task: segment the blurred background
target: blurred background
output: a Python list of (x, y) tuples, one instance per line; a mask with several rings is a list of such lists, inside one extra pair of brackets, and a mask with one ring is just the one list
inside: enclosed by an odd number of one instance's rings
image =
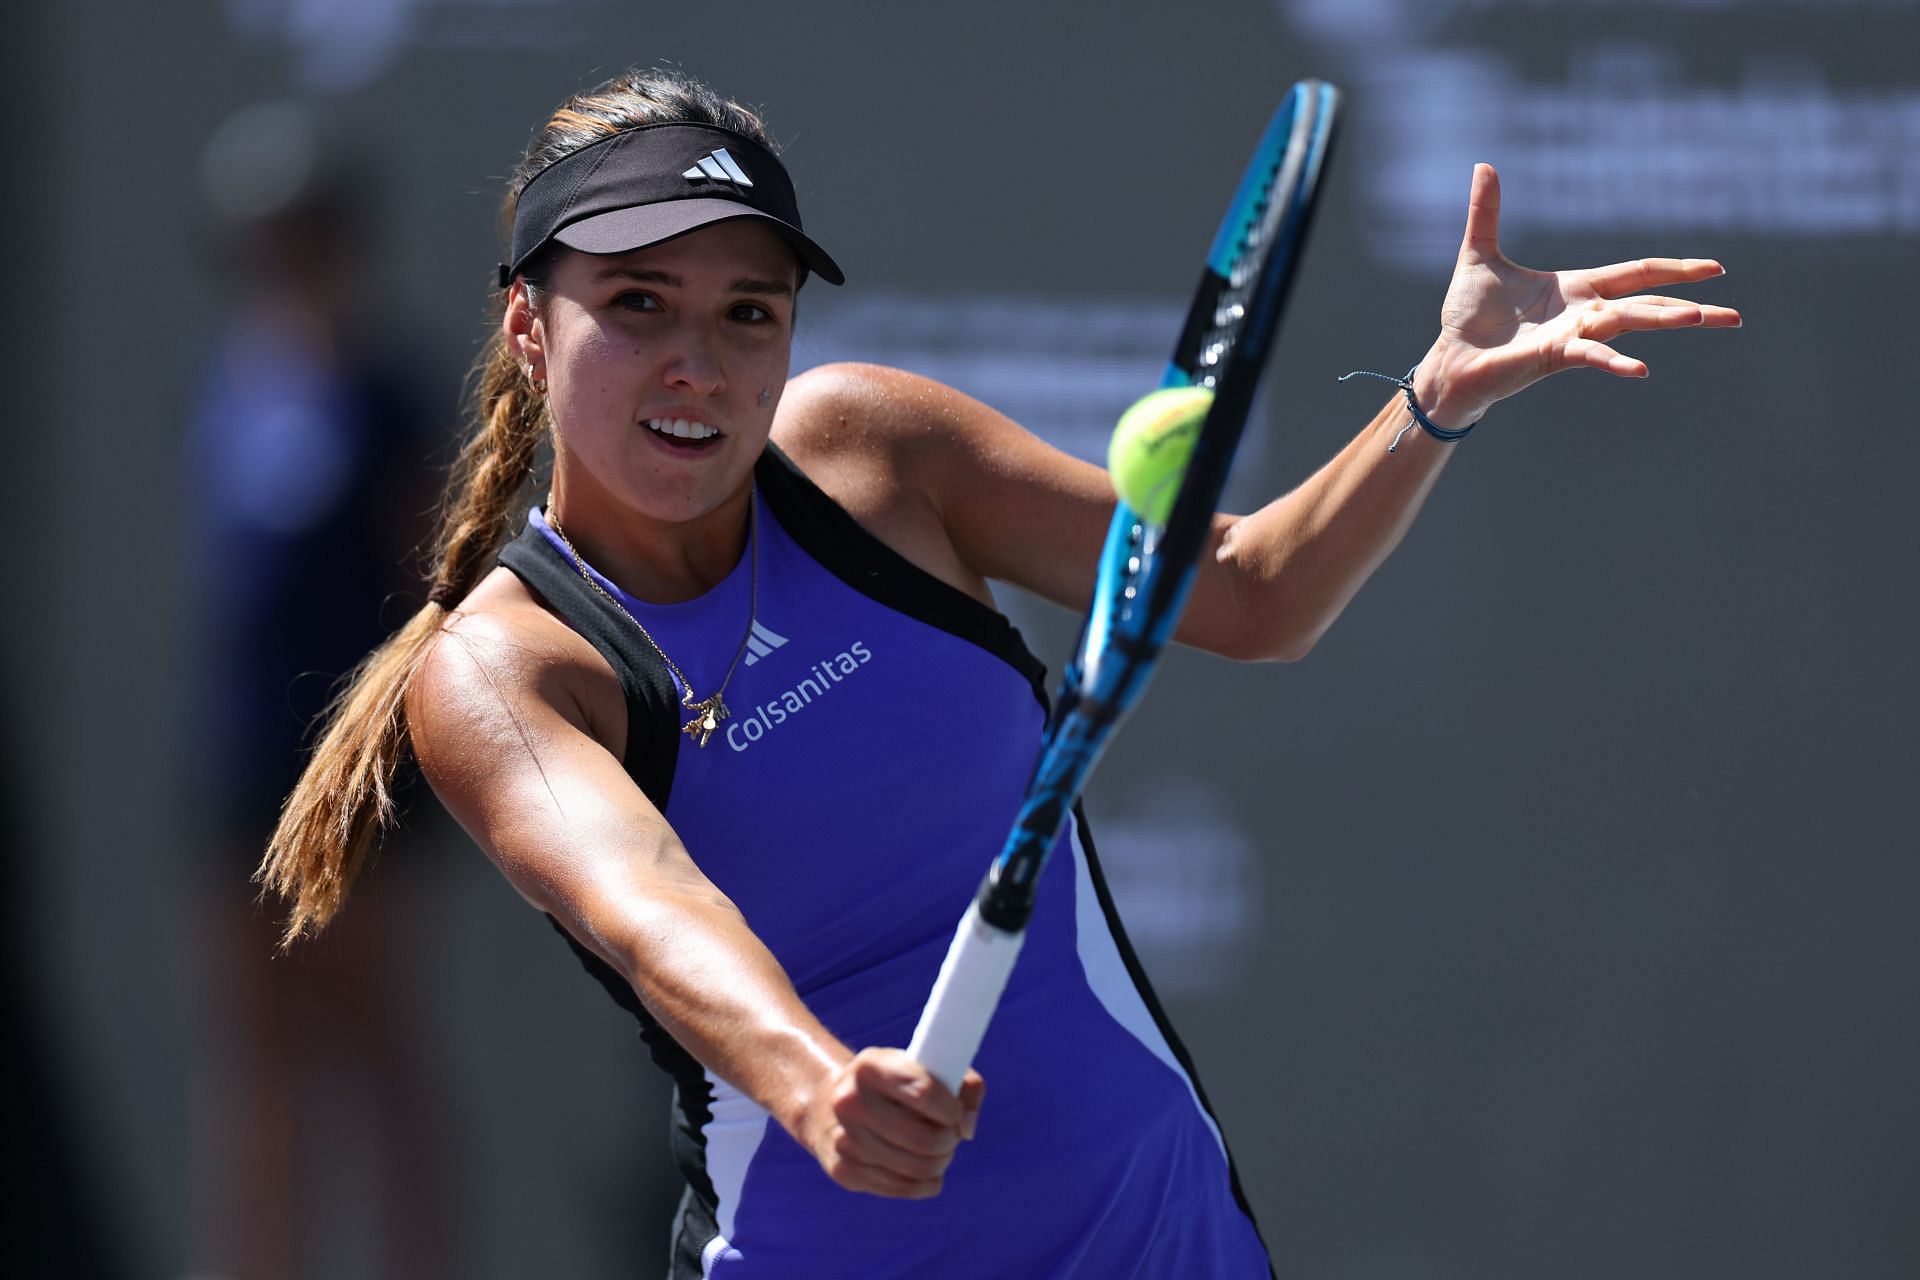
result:
[[(1648, 254), (1719, 256), (1730, 273), (1695, 293), (1744, 310), (1744, 331), (1628, 340), (1653, 377), (1563, 376), (1494, 411), (1461, 451), (1408, 542), (1308, 660), (1257, 669), (1179, 653), (1103, 768), (1089, 802), (1122, 907), (1215, 1101), (1281, 1274), (1388, 1280), (1449, 1276), (1910, 1277), (1920, 1273), (1920, 908), (1912, 512), (1920, 439), (1905, 362), (1920, 268), (1920, 8), (1916, 0), (1216, 0), (1210, 3), (673, 6), (600, 0), (227, 0), (226, 4), (21, 6), (6, 94), (12, 299), (0, 314), (20, 388), (13, 508), (33, 540), (16, 563), (2, 702), (9, 1273), (56, 1277), (654, 1275), (677, 1188), (665, 1152), (666, 1095), (628, 1024), (425, 795), (325, 942), (273, 963), (244, 882), (302, 721), (353, 657), (424, 594), (395, 564), (457, 435), (462, 375), (488, 329), (503, 177), (557, 101), (631, 63), (675, 63), (765, 110), (797, 180), (809, 227), (848, 269), (849, 288), (806, 291), (795, 367), (854, 356), (931, 372), (1090, 456), (1121, 409), (1155, 380), (1218, 210), (1267, 113), (1291, 79), (1322, 74), (1350, 91), (1348, 128), (1232, 501), (1246, 507), (1295, 484), (1369, 418), (1383, 397), (1338, 373), (1404, 370), (1430, 343), (1476, 159), (1501, 167), (1508, 254), (1535, 267), (1583, 266)], [(1056, 670), (1075, 620), (1009, 593), (1003, 603)]]

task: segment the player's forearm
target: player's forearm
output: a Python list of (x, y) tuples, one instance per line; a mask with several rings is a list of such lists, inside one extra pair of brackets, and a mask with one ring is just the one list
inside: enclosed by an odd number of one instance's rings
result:
[(644, 901), (623, 907), (619, 924), (607, 929), (606, 948), (653, 1017), (700, 1063), (756, 1101), (796, 1136), (810, 1100), (823, 1081), (853, 1055), (806, 1009), (786, 973), (729, 900), (711, 889), (649, 893)]
[(1247, 660), (1292, 660), (1304, 656), (1330, 627), (1359, 589), (1404, 537), (1456, 446), (1437, 440), (1417, 427), (1401, 434), (1410, 420), (1403, 400), (1396, 395), (1340, 453), (1294, 491), (1228, 527), (1215, 555), (1234, 603), (1236, 637), (1232, 655)]

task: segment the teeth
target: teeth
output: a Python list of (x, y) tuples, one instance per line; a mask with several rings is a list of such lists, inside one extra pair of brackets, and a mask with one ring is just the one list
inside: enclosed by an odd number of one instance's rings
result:
[(703, 440), (719, 434), (717, 429), (699, 421), (675, 418), (645, 420), (644, 424), (648, 429), (664, 434), (686, 439)]

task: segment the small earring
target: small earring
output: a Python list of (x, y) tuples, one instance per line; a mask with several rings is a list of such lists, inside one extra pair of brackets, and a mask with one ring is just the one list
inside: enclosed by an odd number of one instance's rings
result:
[(531, 364), (523, 367), (523, 372), (535, 393), (544, 395), (547, 390), (547, 383), (545, 379), (534, 377)]
[(758, 403), (762, 408), (770, 403), (770, 388), (763, 388), (758, 398)]

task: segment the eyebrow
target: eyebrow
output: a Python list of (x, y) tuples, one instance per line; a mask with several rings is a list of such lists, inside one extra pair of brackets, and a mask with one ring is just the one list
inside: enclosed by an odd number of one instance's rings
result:
[[(615, 265), (601, 267), (592, 279), (595, 284), (613, 279), (627, 279), (642, 283), (653, 283), (675, 288), (683, 287), (684, 282), (680, 277), (662, 271)], [(733, 280), (728, 286), (728, 291), (778, 296), (791, 296), (794, 291), (791, 282), (744, 277)]]

